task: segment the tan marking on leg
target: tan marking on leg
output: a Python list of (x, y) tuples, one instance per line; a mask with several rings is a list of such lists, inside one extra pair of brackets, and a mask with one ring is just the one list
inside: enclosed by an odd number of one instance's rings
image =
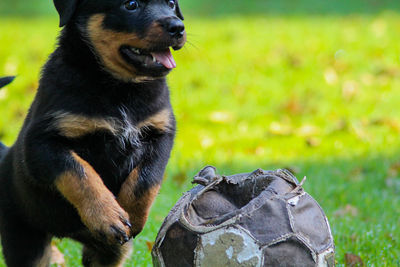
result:
[(60, 132), (60, 134), (66, 137), (72, 138), (76, 138), (99, 131), (107, 131), (115, 135), (117, 134), (119, 128), (117, 121), (112, 119), (96, 118), (91, 118), (86, 116), (70, 114), (71, 113), (62, 113), (55, 116), (56, 121), (55, 126)]
[(120, 191), (117, 198), (118, 202), (122, 207), (127, 206), (127, 207), (131, 205), (135, 200), (135, 198), (134, 191), (138, 181), (139, 176), (139, 172), (138, 167), (131, 172), (126, 180), (121, 187)]
[(138, 234), (142, 231), (147, 220), (149, 215), (150, 209), (155, 199), (158, 194), (160, 189), (160, 185), (156, 185), (151, 188), (135, 201), (135, 205), (133, 205), (128, 209), (128, 213), (133, 215), (134, 216), (131, 220), (132, 227), (132, 231), (134, 234)]
[(139, 123), (137, 127), (139, 129), (145, 128), (144, 129), (151, 127), (156, 129), (160, 131), (161, 132), (166, 132), (170, 130), (171, 126), (171, 111), (168, 109), (164, 109), (144, 121)]
[(76, 153), (72, 152), (72, 156), (80, 166), (84, 169), (85, 176), (81, 177), (73, 171), (67, 172), (57, 178), (55, 184), (57, 188), (61, 193), (76, 209), (82, 221), (92, 233), (96, 234), (100, 233), (105, 236), (110, 243), (114, 243), (118, 240), (123, 242), (123, 237), (121, 233), (116, 234), (115, 229), (124, 233), (128, 236), (130, 235), (130, 230), (126, 223), (129, 217), (127, 213), (121, 208), (115, 199), (114, 195), (107, 189), (100, 177), (90, 164), (77, 155)]
[(147, 220), (150, 209), (160, 189), (160, 185), (156, 185), (149, 189), (143, 194), (139, 197), (135, 196), (135, 188), (137, 184), (139, 174), (137, 168), (129, 175), (129, 176), (125, 182), (122, 186), (119, 194), (117, 199), (120, 204), (128, 213), (130, 217), (130, 221), (132, 225), (132, 233), (137, 234), (141, 232)]

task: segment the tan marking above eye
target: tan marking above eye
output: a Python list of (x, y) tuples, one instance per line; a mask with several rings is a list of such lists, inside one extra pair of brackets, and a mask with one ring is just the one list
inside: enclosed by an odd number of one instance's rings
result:
[(70, 138), (76, 138), (99, 131), (107, 131), (115, 135), (118, 133), (120, 127), (116, 121), (112, 119), (96, 118), (92, 118), (80, 115), (76, 115), (68, 113), (62, 113), (55, 116), (56, 122), (56, 127), (60, 132), (64, 136)]
[(138, 129), (144, 129), (152, 127), (153, 128), (157, 129), (161, 132), (167, 132), (171, 127), (171, 111), (168, 109), (164, 109), (154, 115), (139, 123), (137, 126)]

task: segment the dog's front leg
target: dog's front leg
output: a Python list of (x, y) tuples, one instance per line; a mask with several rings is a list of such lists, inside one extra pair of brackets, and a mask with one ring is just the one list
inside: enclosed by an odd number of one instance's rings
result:
[(98, 237), (104, 239), (105, 236), (107, 242), (111, 244), (118, 242), (122, 244), (128, 241), (131, 234), (130, 229), (129, 216), (121, 207), (116, 200), (113, 194), (107, 189), (102, 180), (91, 165), (74, 152), (70, 152), (76, 167), (61, 174), (55, 181), (56, 187), (61, 193), (76, 209), (82, 221), (93, 234)]
[(173, 141), (173, 134), (166, 134), (153, 142), (153, 146), (138, 166), (130, 174), (122, 186), (117, 199), (121, 206), (128, 212), (132, 226), (132, 236), (134, 237), (141, 232), (147, 220), (150, 209), (159, 191), (164, 174), (165, 168), (168, 161)]
[[(59, 192), (76, 210), (82, 222), (88, 229), (99, 241), (107, 243), (111, 245), (128, 242), (131, 233), (129, 220), (129, 216), (120, 206), (111, 192), (104, 184), (100, 176), (89, 163), (76, 153), (65, 146), (65, 142), (48, 135), (47, 133), (43, 133), (40, 128), (33, 128), (26, 136), (23, 149), (18, 150), (19, 155), (24, 160), (18, 161), (21, 169), (25, 169), (29, 175), (29, 182), (46, 189), (50, 188)], [(71, 216), (66, 213), (65, 216)]]
[[(142, 230), (147, 220), (150, 209), (153, 202), (159, 191), (160, 187), (160, 183), (153, 184), (144, 190), (138, 190), (138, 182), (141, 178), (139, 178), (141, 171), (138, 166), (130, 175), (123, 185), (120, 192), (118, 197), (118, 201), (123, 208), (128, 212), (132, 226), (132, 238), (139, 234)], [(143, 178), (141, 179), (147, 179), (142, 176)]]

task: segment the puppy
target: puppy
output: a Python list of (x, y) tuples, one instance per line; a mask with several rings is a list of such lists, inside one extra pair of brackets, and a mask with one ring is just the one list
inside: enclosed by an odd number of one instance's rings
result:
[(53, 0), (60, 17), (60, 25), (63, 29), (59, 37), (58, 46), (44, 66), (37, 93), (15, 144), (9, 148), (0, 145), (0, 233), (5, 261), (9, 267), (49, 266), (50, 243), (53, 236), (71, 238), (83, 243), (83, 266), (122, 266), (129, 249), (128, 240), (142, 231), (147, 218), (150, 207), (159, 190), (173, 143), (175, 132), (175, 121), (169, 98), (169, 92), (165, 77), (176, 65), (169, 49), (183, 48), (186, 38), (183, 18), (177, 0)]

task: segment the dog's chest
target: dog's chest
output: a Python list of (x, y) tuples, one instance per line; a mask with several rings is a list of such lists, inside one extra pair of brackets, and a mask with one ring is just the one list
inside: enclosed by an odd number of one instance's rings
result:
[(152, 146), (157, 142), (157, 137), (162, 134), (172, 131), (171, 114), (170, 109), (165, 109), (137, 121), (131, 114), (121, 109), (118, 116), (101, 117), (85, 116), (68, 113), (61, 113), (56, 115), (56, 120), (55, 124), (59, 134), (68, 139), (72, 145), (72, 149), (84, 159), (89, 162), (100, 175), (108, 186), (112, 188), (118, 188), (118, 186), (142, 160), (146, 154), (154, 150)]

